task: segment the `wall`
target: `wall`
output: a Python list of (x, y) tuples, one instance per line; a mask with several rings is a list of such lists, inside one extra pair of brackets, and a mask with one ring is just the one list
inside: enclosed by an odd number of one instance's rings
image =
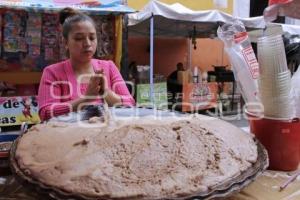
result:
[(224, 51), (224, 46), (222, 41), (218, 39), (198, 39), (197, 42), (197, 48), (196, 50), (192, 49), (192, 66), (199, 66), (201, 70), (202, 71), (206, 71), (213, 70), (212, 64), (213, 65), (229, 65), (229, 62), (225, 52)]
[[(172, 39), (162, 38), (156, 38), (154, 46), (154, 73), (163, 74), (161, 75), (167, 76), (176, 69), (177, 62), (187, 63), (188, 55), (188, 40), (183, 38)], [(229, 63), (227, 58), (223, 51), (223, 44), (220, 40), (204, 39), (197, 39), (197, 50), (192, 50), (191, 54), (192, 58), (192, 66), (199, 66), (201, 71), (213, 70), (212, 65), (228, 65)], [(129, 61), (136, 61), (140, 65), (149, 65), (149, 38), (143, 37), (138, 37), (134, 38), (130, 37), (128, 45)]]
[[(184, 62), (184, 56), (187, 60), (187, 41), (184, 39), (174, 39), (160, 38), (156, 38), (154, 42), (154, 73), (161, 74), (166, 76), (170, 73), (176, 69), (176, 64), (179, 62)], [(134, 38), (129, 38), (128, 45), (129, 62), (136, 61), (138, 65), (150, 65), (150, 53), (149, 38), (143, 37), (138, 37)]]
[[(161, 2), (169, 4), (180, 3), (189, 8), (193, 10), (203, 10), (216, 9), (213, 2), (215, 1), (213, 0), (160, 0)], [(127, 0), (129, 6), (137, 10), (139, 10), (144, 7), (144, 5), (148, 3), (150, 1), (148, 0)], [(233, 0), (227, 0), (228, 4), (228, 8), (224, 9), (219, 9), (230, 14), (234, 13), (233, 12)]]

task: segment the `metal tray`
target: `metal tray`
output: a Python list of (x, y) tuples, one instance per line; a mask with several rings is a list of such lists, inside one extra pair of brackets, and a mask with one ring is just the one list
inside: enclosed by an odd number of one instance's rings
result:
[[(187, 199), (190, 200), (206, 200), (214, 198), (221, 198), (232, 195), (234, 193), (241, 191), (245, 187), (256, 179), (260, 175), (265, 171), (269, 164), (268, 159), (268, 155), (266, 150), (263, 146), (258, 140), (254, 138), (258, 151), (258, 158), (256, 162), (247, 170), (241, 173), (240, 175), (226, 181), (212, 188), (205, 192), (197, 193), (187, 196), (176, 198), (171, 198), (165, 197), (162, 199), (179, 200)], [(55, 187), (44, 184), (33, 178), (29, 176), (23, 171), (20, 169), (16, 159), (15, 158), (15, 154), (17, 147), (19, 141), (22, 136), (22, 134), (18, 139), (14, 141), (10, 151), (10, 166), (13, 173), (16, 177), (19, 182), (27, 189), (31, 191), (35, 191), (41, 195), (42, 199), (49, 198), (60, 200), (93, 200), (110, 199), (108, 198), (98, 198), (71, 193), (67, 192)], [(147, 115), (147, 112), (151, 114), (153, 112), (146, 109), (141, 112)], [(145, 200), (145, 198), (136, 198), (135, 200), (139, 199), (140, 200)], [(165, 115), (169, 115), (171, 113), (166, 112)], [(123, 108), (124, 110), (128, 112), (127, 108)]]

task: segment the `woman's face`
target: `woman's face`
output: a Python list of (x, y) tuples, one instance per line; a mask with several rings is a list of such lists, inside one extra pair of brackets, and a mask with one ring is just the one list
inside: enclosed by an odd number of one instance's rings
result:
[(97, 45), (97, 40), (96, 31), (94, 26), (91, 22), (87, 21), (82, 21), (80, 22), (74, 23), (70, 32), (69, 33), (66, 43), (66, 47), (69, 52), (70, 58), (71, 59), (81, 62), (89, 62), (92, 58), (95, 53)]

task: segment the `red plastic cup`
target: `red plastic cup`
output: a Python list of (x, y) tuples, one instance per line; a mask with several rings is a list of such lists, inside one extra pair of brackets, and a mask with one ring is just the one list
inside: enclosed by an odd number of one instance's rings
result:
[(259, 118), (253, 114), (247, 112), (248, 118), (250, 125), (250, 129), (251, 133), (255, 134), (256, 138), (264, 145), (268, 152), (269, 160), (269, 169), (274, 170), (289, 171), (297, 170), (300, 162), (300, 123), (299, 118), (291, 121), (286, 121), (275, 119), (265, 118)]

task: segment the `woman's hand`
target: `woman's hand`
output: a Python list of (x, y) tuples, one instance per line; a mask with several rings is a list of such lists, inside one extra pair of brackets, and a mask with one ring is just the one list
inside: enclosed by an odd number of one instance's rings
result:
[(101, 81), (100, 77), (95, 74), (96, 75), (92, 75), (89, 80), (88, 86), (86, 91), (85, 96), (90, 99), (97, 99), (95, 98), (99, 95), (100, 85), (100, 81)]
[(99, 86), (100, 86), (98, 94), (102, 96), (101, 97), (105, 98), (107, 91), (107, 80), (105, 75), (103, 69), (102, 69), (98, 71), (96, 71), (96, 74), (99, 78)]
[(106, 95), (107, 87), (107, 82), (106, 78), (102, 69), (100, 70), (95, 72), (95, 74), (90, 78), (87, 90), (85, 94), (85, 95), (88, 99), (93, 100), (100, 95), (101, 96), (104, 98), (104, 95)]
[(112, 106), (122, 104), (121, 97), (111, 90), (108, 89), (108, 86), (106, 77), (103, 70), (98, 70), (100, 71), (96, 71), (94, 75), (90, 78), (89, 84), (85, 95), (87, 100), (88, 98), (90, 101), (95, 100), (99, 96), (104, 99), (103, 100), (107, 102), (109, 106)]

